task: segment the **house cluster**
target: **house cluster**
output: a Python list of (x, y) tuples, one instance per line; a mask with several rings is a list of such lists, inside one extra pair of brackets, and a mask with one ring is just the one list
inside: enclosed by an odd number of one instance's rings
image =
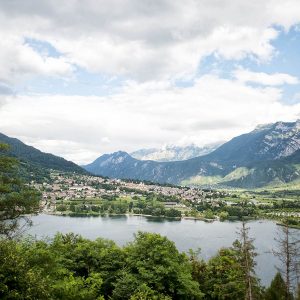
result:
[(287, 212), (281, 211), (283, 212), (277, 212), (267, 213), (267, 215), (273, 215), (279, 217), (291, 217), (300, 218), (300, 212)]
[(208, 190), (205, 190), (193, 187), (170, 186), (164, 185), (146, 184), (142, 182), (138, 183), (132, 182), (122, 182), (120, 179), (118, 182), (125, 187), (129, 189), (142, 191), (147, 192), (152, 192), (156, 194), (160, 194), (166, 196), (173, 196), (190, 202), (197, 203), (202, 201), (206, 199), (218, 199), (222, 196), (227, 196), (224, 192)]
[[(172, 196), (176, 199), (188, 201), (196, 203), (214, 198), (217, 199), (221, 196), (219, 191), (211, 191), (194, 188), (185, 187), (148, 184), (141, 182), (132, 182), (115, 179), (111, 179), (94, 176), (72, 174), (58, 173), (53, 172), (51, 175), (51, 182), (38, 183), (32, 182), (32, 186), (34, 187), (42, 193), (42, 206), (51, 209), (55, 204), (57, 200), (68, 200), (85, 199), (100, 198), (105, 196), (124, 197), (141, 196), (146, 193), (152, 193), (169, 197)], [(165, 203), (170, 207), (174, 207), (182, 204), (175, 202), (169, 202)]]

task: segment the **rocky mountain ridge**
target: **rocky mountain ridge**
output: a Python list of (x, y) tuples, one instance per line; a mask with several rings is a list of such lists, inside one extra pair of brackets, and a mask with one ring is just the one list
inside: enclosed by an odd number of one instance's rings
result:
[[(127, 153), (121, 151), (111, 154), (107, 154), (100, 157), (92, 163), (86, 166), (85, 169), (95, 174), (118, 178), (128, 178), (155, 181), (153, 182), (180, 184), (195, 184), (202, 185), (208, 178), (212, 179), (211, 184), (230, 186), (247, 187), (259, 187), (279, 182), (283, 183), (298, 179), (298, 170), (296, 165), (300, 162), (298, 153), (300, 149), (300, 121), (294, 122), (278, 122), (257, 127), (252, 131), (234, 138), (221, 146), (211, 153), (206, 155), (182, 161), (168, 162), (143, 161), (135, 159)], [(292, 163), (288, 158), (294, 156), (294, 159)]]
[(205, 155), (210, 153), (217, 149), (217, 148), (223, 144), (223, 142), (216, 142), (218, 143), (213, 143), (205, 145), (201, 147), (194, 144), (187, 145), (185, 146), (167, 145), (160, 148), (156, 148), (142, 149), (130, 153), (131, 157), (141, 160), (152, 160), (161, 162), (186, 160), (192, 158)]

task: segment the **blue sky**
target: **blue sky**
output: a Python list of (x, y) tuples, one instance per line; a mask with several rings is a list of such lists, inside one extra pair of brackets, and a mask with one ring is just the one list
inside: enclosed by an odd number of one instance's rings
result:
[(293, 121), (300, 118), (300, 12), (298, 0), (254, 0), (250, 2), (235, 0), (218, 1), (168, 0), (147, 1), (129, 0), (100, 1), (95, 0), (77, 1), (59, 1), (17, 0), (12, 2), (4, 1), (0, 3), (0, 32), (2, 37), (0, 44), (0, 131), (45, 151), (54, 153), (79, 163), (89, 162), (104, 153), (122, 150), (130, 152), (140, 148), (161, 147), (168, 144), (185, 145), (193, 143), (200, 145), (227, 140), (237, 135), (250, 131), (259, 124), (280, 121)]

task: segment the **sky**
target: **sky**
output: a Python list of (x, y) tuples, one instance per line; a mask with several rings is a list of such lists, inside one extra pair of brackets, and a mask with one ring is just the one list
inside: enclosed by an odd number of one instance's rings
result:
[(179, 145), (195, 144), (200, 146), (219, 141), (225, 141), (254, 129), (257, 125), (279, 121), (294, 121), (300, 118), (300, 0), (254, 0), (250, 1), (232, 0), (85, 0), (1, 0), (0, 8), (0, 132), (16, 138), (43, 151), (52, 153), (81, 164), (89, 163), (102, 154), (122, 150), (129, 152), (142, 148), (161, 147), (168, 144)]

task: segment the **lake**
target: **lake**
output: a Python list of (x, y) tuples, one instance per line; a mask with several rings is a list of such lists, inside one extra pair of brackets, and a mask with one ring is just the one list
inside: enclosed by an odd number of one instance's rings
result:
[[(179, 221), (172, 221), (164, 219), (149, 218), (140, 216), (122, 216), (100, 217), (67, 217), (42, 214), (32, 217), (33, 225), (28, 231), (28, 233), (38, 238), (51, 237), (57, 232), (67, 233), (72, 232), (79, 234), (86, 238), (93, 239), (100, 237), (114, 240), (117, 244), (121, 246), (134, 239), (134, 234), (138, 231), (155, 232), (167, 237), (174, 242), (180, 251), (196, 250), (201, 247), (201, 256), (206, 260), (215, 255), (220, 248), (230, 246), (237, 237), (236, 233), (241, 226), (241, 222), (219, 222), (207, 223), (203, 221), (183, 219)], [(256, 239), (254, 242), (258, 255), (256, 259), (257, 263), (256, 271), (263, 285), (268, 285), (277, 271), (275, 267), (278, 263), (277, 258), (272, 255), (272, 249), (276, 247), (275, 239), (278, 227), (273, 221), (265, 220), (261, 221), (252, 221), (248, 223), (250, 230), (250, 236)]]

